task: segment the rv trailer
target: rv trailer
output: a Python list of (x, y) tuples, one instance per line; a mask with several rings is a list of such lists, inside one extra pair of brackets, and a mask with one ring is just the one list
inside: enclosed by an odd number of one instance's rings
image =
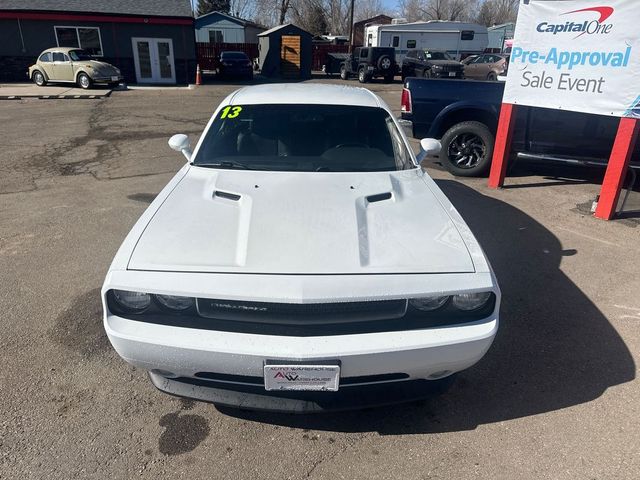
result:
[(417, 48), (446, 51), (454, 58), (459, 60), (469, 55), (482, 53), (488, 45), (488, 33), (486, 27), (478, 24), (462, 22), (433, 20), (424, 22), (400, 23), (367, 26), (365, 30), (365, 46), (392, 47), (396, 48), (396, 59), (399, 64), (409, 49)]

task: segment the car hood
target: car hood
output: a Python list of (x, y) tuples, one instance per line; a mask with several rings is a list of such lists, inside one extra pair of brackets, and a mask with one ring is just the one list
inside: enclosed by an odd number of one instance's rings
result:
[(447, 66), (454, 66), (461, 67), (464, 65), (460, 62), (449, 60), (428, 60), (428, 62), (434, 65)]
[(116, 69), (113, 65), (108, 63), (100, 61), (94, 60), (90, 60), (88, 61), (84, 61), (74, 62), (83, 65), (90, 65), (94, 69), (100, 72), (111, 73), (112, 71), (115, 75)]
[(465, 244), (452, 220), (429, 188), (417, 169), (396, 172), (346, 173), (313, 172), (305, 173), (227, 170), (192, 167), (157, 210), (142, 233), (130, 257), (128, 268), (135, 270), (234, 273), (313, 274), (453, 273), (474, 272), (474, 266)]

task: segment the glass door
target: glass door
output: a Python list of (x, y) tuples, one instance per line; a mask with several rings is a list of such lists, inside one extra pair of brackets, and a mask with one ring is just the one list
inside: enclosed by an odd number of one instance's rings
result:
[(132, 42), (137, 80), (138, 83), (175, 83), (175, 67), (173, 55), (172, 39), (139, 38), (133, 38)]

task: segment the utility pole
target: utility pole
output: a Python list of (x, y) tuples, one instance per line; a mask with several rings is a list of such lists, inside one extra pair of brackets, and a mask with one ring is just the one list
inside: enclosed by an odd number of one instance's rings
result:
[(350, 11), (349, 32), (349, 53), (351, 53), (353, 48), (354, 34), (353, 28), (354, 6), (354, 0), (351, 0), (350, 7)]

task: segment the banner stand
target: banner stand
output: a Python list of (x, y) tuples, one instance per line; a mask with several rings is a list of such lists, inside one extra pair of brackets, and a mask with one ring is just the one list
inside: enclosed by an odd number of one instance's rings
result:
[(497, 129), (491, 166), (488, 187), (495, 189), (500, 188), (503, 186), (510, 154), (513, 131), (515, 125), (516, 105), (508, 103), (502, 103)]
[(629, 162), (633, 152), (640, 128), (640, 122), (634, 118), (623, 117), (620, 120), (618, 128), (603, 181), (597, 207), (594, 216), (601, 219), (608, 220), (612, 219), (615, 214), (620, 192), (625, 179)]
[[(596, 210), (594, 216), (601, 219), (610, 220), (614, 217), (620, 193), (625, 180), (628, 166), (640, 132), (640, 120), (633, 118), (621, 117), (602, 185)], [(515, 124), (516, 105), (504, 103), (501, 108), (498, 124), (492, 161), (488, 184), (488, 188), (497, 189), (503, 187), (511, 149), (512, 136)]]

